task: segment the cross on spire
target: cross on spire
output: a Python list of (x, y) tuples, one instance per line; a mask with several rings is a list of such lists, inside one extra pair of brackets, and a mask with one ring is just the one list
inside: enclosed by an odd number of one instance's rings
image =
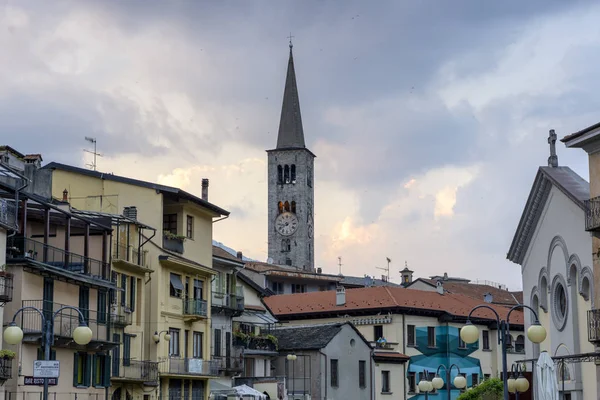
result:
[(556, 144), (557, 136), (554, 129), (551, 129), (549, 132), (548, 142), (550, 146), (550, 156), (548, 159), (548, 166), (551, 167), (558, 167), (558, 158), (556, 154)]
[(294, 35), (293, 37), (290, 31), (290, 36), (288, 36), (289, 41), (289, 45), (290, 49), (293, 47), (292, 38), (294, 38)]

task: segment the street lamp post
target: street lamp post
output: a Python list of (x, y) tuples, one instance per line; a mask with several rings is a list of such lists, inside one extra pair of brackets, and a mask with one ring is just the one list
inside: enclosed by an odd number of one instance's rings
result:
[(428, 393), (432, 391), (434, 387), (432, 383), (433, 382), (428, 381), (427, 378), (429, 375), (427, 370), (425, 370), (424, 373), (425, 378), (419, 381), (418, 385), (419, 391), (420, 392), (424, 392), (425, 394), (425, 400), (428, 400)]
[[(293, 362), (292, 364), (292, 396), (294, 395), (295, 391), (295, 366)], [(292, 353), (287, 355), (288, 365), (292, 362), (297, 360), (297, 355)], [(288, 367), (288, 371), (289, 373), (289, 369)]]
[(520, 399), (519, 398), (519, 393), (526, 392), (529, 388), (529, 381), (524, 377), (523, 370), (520, 364), (517, 363), (512, 365), (511, 370), (511, 377), (507, 381), (508, 391), (511, 393), (515, 393), (516, 400)]
[(458, 374), (454, 380), (454, 386), (459, 389), (462, 389), (466, 387), (467, 383), (466, 379), (461, 375), (460, 368), (456, 364), (452, 364), (449, 368), (442, 364), (438, 366), (435, 376), (432, 381), (433, 388), (437, 390), (441, 389), (444, 385), (444, 381), (439, 375), (441, 367), (445, 370), (446, 377), (447, 393), (447, 399), (451, 400), (451, 387), (450, 383), (451, 377), (451, 372), (453, 367), (456, 367)]
[[(16, 311), (11, 322), (4, 332), (4, 339), (8, 344), (15, 345), (19, 344), (23, 338), (23, 332), (21, 328), (17, 326), (15, 320), (19, 314), (26, 310), (31, 310), (36, 312), (40, 315), (42, 322), (42, 339), (44, 346), (44, 360), (48, 361), (50, 359), (51, 347), (54, 343), (54, 338), (53, 323), (57, 315), (62, 311), (66, 309), (70, 309), (74, 310), (78, 313), (80, 318), (79, 325), (73, 332), (73, 338), (76, 343), (80, 345), (87, 345), (92, 339), (93, 333), (86, 323), (84, 316), (78, 308), (71, 306), (64, 306), (60, 308), (55, 312), (51, 314), (51, 318), (46, 318), (42, 310), (31, 306), (25, 306)], [(47, 400), (49, 391), (48, 378), (44, 378), (44, 383), (43, 400)]]
[(501, 345), (502, 357), (503, 385), (504, 400), (508, 400), (509, 396), (507, 370), (507, 345), (509, 342), (509, 333), (510, 327), (509, 322), (512, 311), (525, 308), (529, 309), (535, 317), (534, 323), (528, 328), (527, 333), (528, 338), (534, 343), (540, 343), (544, 341), (547, 334), (545, 328), (539, 322), (538, 314), (531, 307), (521, 304), (511, 307), (507, 314), (506, 320), (502, 320), (497, 312), (493, 308), (488, 305), (480, 305), (473, 308), (470, 312), (467, 319), (466, 325), (461, 329), (460, 334), (461, 339), (466, 343), (471, 344), (476, 342), (479, 338), (479, 329), (470, 321), (472, 313), (478, 309), (482, 308), (486, 308), (492, 311), (495, 315), (499, 329), (498, 340), (498, 344)]

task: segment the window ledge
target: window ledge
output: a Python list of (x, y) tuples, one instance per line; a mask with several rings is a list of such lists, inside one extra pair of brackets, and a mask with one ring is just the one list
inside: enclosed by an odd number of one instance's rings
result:
[(394, 393), (392, 392), (383, 392), (382, 390), (381, 394), (384, 395), (391, 395)]
[(487, 352), (492, 352), (492, 349), (482, 349), (482, 351)]

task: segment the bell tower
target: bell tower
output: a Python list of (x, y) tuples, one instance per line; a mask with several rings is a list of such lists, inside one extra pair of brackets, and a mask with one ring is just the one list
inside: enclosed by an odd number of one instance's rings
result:
[(276, 149), (267, 150), (268, 156), (268, 255), (274, 264), (293, 266), (314, 273), (314, 160), (315, 156), (305, 145), (293, 56), (292, 50), (293, 46), (290, 37), (288, 65)]

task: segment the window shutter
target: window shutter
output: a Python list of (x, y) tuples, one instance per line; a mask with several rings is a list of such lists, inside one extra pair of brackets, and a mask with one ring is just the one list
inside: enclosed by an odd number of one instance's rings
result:
[(108, 356), (104, 356), (103, 375), (103, 382), (102, 382), (104, 387), (110, 387), (111, 385), (110, 379), (111, 361), (111, 357), (109, 354)]
[(93, 354), (92, 357), (92, 366), (91, 370), (92, 374), (92, 385), (95, 387), (97, 387), (98, 378), (100, 378), (97, 375), (97, 365), (98, 359), (97, 361), (98, 356), (95, 354)]
[(130, 307), (132, 312), (135, 311), (135, 306), (136, 286), (137, 280), (133, 275), (130, 279), (130, 284), (131, 288), (130, 293)]
[(78, 385), (78, 369), (79, 356), (77, 352), (74, 353), (73, 381), (73, 386), (77, 387)]
[(124, 306), (126, 305), (126, 301), (127, 285), (127, 275), (123, 274), (121, 276), (121, 287), (123, 290), (121, 293), (121, 305)]
[(91, 372), (92, 368), (91, 362), (91, 358), (88, 353), (87, 355), (86, 353), (85, 359), (86, 363), (86, 367), (84, 373), (84, 386), (90, 387)]

